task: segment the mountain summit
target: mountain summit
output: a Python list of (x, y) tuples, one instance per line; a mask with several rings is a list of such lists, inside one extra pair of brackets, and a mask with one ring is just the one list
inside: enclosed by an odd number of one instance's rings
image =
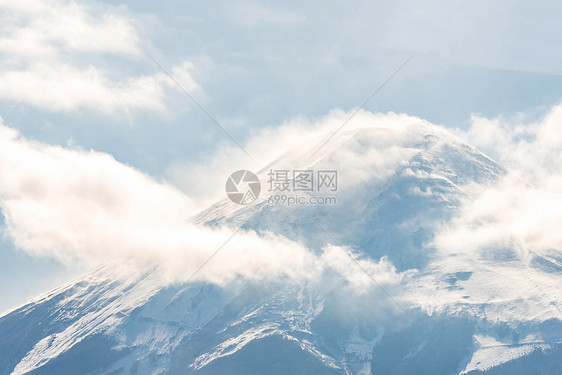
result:
[[(224, 284), (203, 281), (169, 282), (155, 266), (139, 265), (133, 260), (109, 263), (60, 288), (38, 298), (0, 318), (0, 374), (416, 374), (549, 374), (562, 373), (562, 326), (557, 279), (562, 271), (561, 258), (538, 256), (524, 263), (513, 250), (505, 247), (467, 254), (459, 242), (457, 251), (444, 252), (434, 241), (481, 187), (494, 184), (506, 174), (505, 168), (437, 126), (421, 123), (396, 129), (368, 128), (344, 132), (329, 140), (330, 135), (292, 150), (258, 172), (262, 193), (256, 202), (246, 205), (236, 205), (226, 197), (189, 220), (196, 226), (240, 228), (265, 237), (271, 234), (299, 243), (318, 256), (330, 257), (330, 251), (344, 251), (346, 278), (337, 272), (323, 272), (320, 279), (246, 278), (242, 275)], [(297, 192), (307, 204), (284, 205), (270, 198), (295, 193), (268, 188), (276, 171), (288, 171), (294, 185), (292, 171), (337, 172), (337, 186), (323, 192), (314, 189)], [(336, 204), (318, 204), (318, 198), (336, 197)], [(220, 263), (220, 252), (211, 261)]]

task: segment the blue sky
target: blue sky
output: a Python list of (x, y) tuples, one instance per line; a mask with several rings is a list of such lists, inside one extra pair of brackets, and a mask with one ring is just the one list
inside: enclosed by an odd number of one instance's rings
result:
[[(170, 72), (241, 144), (266, 127), (277, 127), (295, 118), (320, 119), (335, 109), (350, 110), (362, 103), (413, 53), (414, 57), (365, 108), (372, 112), (402, 112), (453, 128), (469, 128), (473, 113), (488, 118), (538, 118), (561, 101), (562, 53), (560, 46), (562, 3), (543, 1), (531, 3), (520, 1), (431, 1), (422, 3), (410, 1), (302, 2), (243, 1), (237, 2), (134, 1), (121, 3), (107, 2), (25, 1), (17, 4), (0, 0), (0, 115), (5, 126), (16, 130), (28, 140), (80, 150), (94, 150), (111, 154), (116, 160), (178, 188), (197, 201), (196, 189), (178, 175), (189, 172), (189, 165), (207, 162), (231, 144), (224, 134), (173, 85), (150, 59), (148, 53)], [(0, 312), (81, 273), (88, 266), (70, 259), (66, 262), (23, 252), (6, 235), (1, 243), (0, 282)]]

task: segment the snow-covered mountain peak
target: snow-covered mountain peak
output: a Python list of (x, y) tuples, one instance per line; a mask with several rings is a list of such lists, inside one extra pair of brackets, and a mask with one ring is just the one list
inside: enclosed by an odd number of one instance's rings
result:
[[(170, 284), (155, 267), (138, 267), (133, 264), (111, 263), (0, 318), (0, 374), (48, 374), (71, 373), (113, 374), (290, 374), (385, 374), (536, 373), (537, 363), (555, 373), (560, 367), (562, 322), (558, 299), (560, 267), (535, 268), (512, 261), (440, 254), (432, 242), (435, 236), (462, 208), (463, 202), (471, 198), (471, 186), (492, 184), (507, 173), (500, 165), (437, 126), (421, 122), (398, 128), (363, 128), (320, 137), (317, 141), (297, 146), (258, 172), (263, 189), (259, 199), (251, 205), (237, 205), (225, 198), (191, 219), (198, 226), (230, 227), (282, 236), (302, 245), (319, 257), (331, 256), (326, 250), (348, 252), (349, 257), (338, 258), (350, 278), (344, 278), (336, 272), (324, 272), (319, 280), (249, 280), (241, 277), (222, 286), (203, 281)], [(335, 196), (337, 204), (295, 204), (291, 206), (272, 203), (269, 197), (296, 192), (268, 191), (268, 175), (275, 170), (337, 171), (337, 190), (298, 192), (303, 197)], [(349, 286), (352, 277), (364, 280), (367, 287), (358, 292)], [(220, 262), (221, 252), (211, 261)], [(509, 315), (510, 323), (500, 318)]]

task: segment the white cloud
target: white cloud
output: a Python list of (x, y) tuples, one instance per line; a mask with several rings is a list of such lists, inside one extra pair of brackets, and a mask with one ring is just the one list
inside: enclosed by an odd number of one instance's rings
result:
[[(203, 206), (211, 203), (223, 194), (226, 179), (234, 170), (247, 169), (256, 172), (269, 167), (271, 162), (282, 156), (283, 164), (279, 169), (302, 169), (316, 162), (346, 138), (342, 134), (356, 130), (369, 128), (390, 129), (404, 129), (411, 125), (424, 123), (421, 119), (403, 114), (396, 114), (391, 112), (387, 114), (373, 113), (363, 110), (359, 111), (338, 136), (330, 140), (315, 157), (311, 159), (311, 154), (325, 142), (349, 117), (354, 111), (333, 110), (327, 115), (317, 120), (312, 120), (302, 117), (296, 117), (277, 127), (265, 127), (255, 132), (243, 145), (244, 149), (253, 157), (255, 161), (250, 160), (238, 147), (224, 144), (214, 153), (200, 163), (176, 163), (167, 168), (167, 176), (178, 187), (189, 195), (196, 197)], [(373, 176), (368, 173), (375, 173), (380, 177), (393, 171), (392, 166), (401, 161), (408, 152), (404, 150), (393, 148), (393, 143), (397, 141), (396, 137), (403, 137), (407, 134), (392, 132), (385, 137), (369, 140), (379, 146), (382, 151), (370, 149), (371, 157), (356, 156), (354, 150), (349, 150), (348, 154), (337, 155), (342, 159), (326, 161), (334, 168), (338, 168), (349, 173), (348, 180), (357, 183)], [(352, 164), (354, 168), (348, 168)]]
[[(21, 248), (33, 254), (56, 257), (70, 262), (74, 259), (104, 262), (117, 257), (132, 258), (158, 265), (171, 281), (184, 280), (232, 235), (232, 229), (212, 229), (196, 227), (183, 220), (194, 213), (201, 200), (197, 195), (186, 195), (168, 184), (156, 181), (102, 153), (51, 146), (23, 139), (11, 128), (0, 126), (0, 206), (6, 219), (6, 233)], [(479, 306), (485, 305), (488, 316), (518, 320), (544, 320), (560, 314), (553, 302), (556, 297), (555, 277), (529, 266), (530, 250), (548, 256), (549, 247), (557, 247), (562, 240), (558, 228), (562, 225), (561, 182), (548, 173), (537, 173), (545, 178), (541, 187), (531, 186), (518, 179), (508, 179), (497, 185), (480, 187), (481, 194), (467, 203), (458, 217), (439, 233), (435, 241), (440, 253), (423, 274), (413, 272), (397, 273), (392, 264), (384, 258), (379, 261), (364, 259), (357, 260), (403, 304), (413, 303), (428, 311), (464, 309), (467, 302)], [(197, 278), (220, 284), (239, 276), (255, 280), (288, 278), (321, 282), (323, 275), (337, 275), (349, 281), (358, 292), (374, 286), (342, 250), (335, 246), (326, 246), (319, 255), (299, 244), (277, 235), (242, 231), (232, 238), (217, 258), (206, 265)], [(392, 114), (384, 115), (360, 112), (352, 128), (379, 127), (375, 139), (366, 140), (368, 145), (376, 144), (379, 152), (368, 157), (363, 153), (360, 142), (338, 149), (339, 155), (353, 173), (373, 169), (372, 176), (379, 172), (381, 181), (408, 156), (408, 147), (397, 151), (396, 144), (411, 144), (414, 150), (417, 138), (428, 129), (408, 126), (420, 120), (409, 116)], [(310, 154), (311, 142), (320, 132), (337, 127), (348, 114), (337, 111), (316, 122), (297, 119), (278, 129), (269, 128), (258, 134), (245, 146), (256, 155), (263, 151), (263, 164), (283, 153), (289, 162), (301, 163)], [(217, 182), (217, 193), (222, 190), (225, 176), (232, 171), (229, 165), (221, 167), (217, 159), (210, 159), (218, 169), (200, 169), (205, 179), (196, 182), (208, 188)], [(488, 259), (484, 249), (504, 245), (514, 250), (518, 259), (515, 264), (507, 259)], [(465, 289), (451, 289), (439, 277), (461, 271), (474, 273), (467, 281), (459, 281)], [(515, 281), (537, 307), (528, 318), (530, 304), (521, 304), (513, 288)], [(222, 155), (235, 161), (243, 158), (237, 150), (227, 147)], [(531, 156), (552, 168), (551, 158), (538, 151)], [(308, 147), (284, 152), (296, 138), (304, 142)], [(330, 150), (345, 138), (339, 137), (315, 158), (325, 158)], [(553, 118), (532, 125), (540, 135)], [(361, 173), (351, 175), (354, 184), (363, 180)], [(525, 145), (537, 142), (526, 136)], [(549, 140), (537, 143), (535, 147), (544, 147)], [(524, 281), (518, 281), (518, 275), (525, 275)], [(375, 159), (372, 164), (360, 159)], [(418, 194), (429, 194), (421, 189)]]
[[(106, 68), (100, 68), (90, 62), (100, 58), (106, 59), (118, 56), (128, 59), (132, 65), (142, 54), (141, 42), (133, 19), (107, 11), (102, 12), (93, 10), (73, 2), (54, 1), (50, 2), (28, 1), (21, 3), (2, 1), (0, 7), (4, 12), (0, 18), (2, 33), (0, 39), (0, 54), (4, 55), (0, 66), (0, 99), (22, 103), (49, 111), (64, 112), (86, 109), (108, 113), (135, 109), (157, 111), (165, 110), (166, 88), (178, 92), (167, 76), (159, 72), (149, 75), (137, 75), (116, 79), (111, 64), (105, 64)], [(199, 88), (193, 77), (194, 65), (185, 61), (170, 69), (172, 73), (185, 88), (192, 92)]]
[[(168, 184), (156, 181), (128, 166), (121, 164), (109, 155), (98, 152), (63, 148), (23, 139), (15, 130), (0, 124), (0, 206), (6, 222), (6, 233), (18, 247), (38, 256), (52, 256), (70, 263), (78, 259), (96, 263), (124, 257), (158, 265), (170, 281), (186, 279), (217, 249), (232, 235), (232, 228), (213, 229), (197, 227), (183, 220), (195, 208), (191, 199)], [(316, 255), (301, 245), (271, 233), (260, 236), (250, 231), (241, 231), (229, 241), (220, 254), (220, 260), (209, 262), (197, 278), (221, 284), (241, 275), (250, 279), (270, 279), (283, 278), (317, 280), (329, 269), (347, 279), (359, 290), (369, 287), (369, 278), (359, 279), (355, 266), (339, 248), (327, 247), (322, 255)], [(363, 267), (373, 271), (382, 284), (400, 283), (402, 276), (384, 259), (379, 262), (361, 260)]]
[(439, 236), (436, 241), (439, 247), (458, 252), (468, 251), (477, 254), (481, 251), (497, 248), (510, 248), (520, 252), (518, 256), (523, 260), (529, 260), (529, 251), (542, 253), (546, 250), (555, 249), (562, 250), (562, 233), (559, 229), (562, 225), (562, 177), (550, 177), (539, 187), (527, 184), (518, 179), (509, 177), (503, 180), (497, 185), (486, 188), (474, 199), (466, 203), (460, 216), (450, 223), (450, 228)]
[(559, 174), (562, 170), (562, 133), (559, 129), (559, 125), (562, 118), (562, 105), (555, 105), (547, 115), (535, 122), (525, 122), (524, 117), (487, 119), (473, 115), (471, 127), (466, 131), (460, 131), (461, 136), (467, 141), (493, 157), (512, 171), (519, 174), (524, 178), (530, 180), (540, 180), (554, 174)]
[[(438, 251), (432, 265), (433, 275), (419, 281), (423, 286), (419, 288), (434, 292), (421, 294), (418, 303), (429, 310), (445, 310), (469, 303), (476, 314), (482, 308), (488, 319), (516, 324), (520, 321), (541, 321), (562, 316), (562, 309), (559, 304), (560, 288), (558, 267), (562, 258), (562, 181), (561, 132), (558, 125), (562, 122), (562, 105), (556, 105), (543, 119), (525, 124), (520, 118), (510, 119), (499, 118), (493, 119), (474, 117), (471, 128), (466, 131), (459, 131), (461, 138), (493, 156), (508, 169), (508, 175), (493, 183), (472, 187), (472, 192), (466, 199), (457, 216), (439, 230), (433, 242)], [(446, 278), (459, 272), (468, 273), (469, 279), (455, 282), (456, 288), (436, 287), (444, 282), (438, 277)], [(543, 258), (536, 264), (537, 257)], [(548, 261), (552, 266), (549, 271)]]
[(132, 20), (124, 16), (110, 13), (104, 13), (94, 16), (89, 13), (87, 8), (72, 1), (40, 1), (28, 0), (15, 2), (11, 1), (0, 1), (0, 9), (7, 13), (3, 18), (3, 32), (0, 41), (0, 51), (10, 56), (16, 55), (35, 58), (47, 55), (52, 55), (62, 52), (94, 52), (124, 55), (138, 55), (140, 51), (140, 40)]
[(460, 247), (466, 251), (479, 251), (486, 248), (511, 247), (519, 250), (521, 259), (529, 260), (529, 251), (541, 253), (555, 249), (562, 251), (562, 235), (559, 229), (562, 225), (562, 133), (558, 125), (562, 122), (562, 105), (557, 105), (543, 118), (536, 122), (525, 124), (509, 122), (516, 120), (473, 118), (472, 128), (460, 135), (484, 151), (493, 155), (508, 169), (509, 173), (505, 178), (492, 186), (480, 186), (480, 192), (467, 201), (460, 215), (436, 239), (437, 244), (448, 251), (458, 251)]
[[(189, 211), (191, 204), (189, 199), (170, 186), (156, 182), (147, 176), (116, 161), (109, 155), (92, 151), (71, 150), (24, 140), (12, 129), (2, 126), (0, 138), (0, 172), (2, 205), (9, 233), (21, 247), (37, 253), (52, 252), (61, 257), (109, 255), (121, 246), (124, 253), (130, 252), (132, 244), (138, 241), (138, 230), (143, 227), (153, 225), (158, 228), (171, 221), (181, 222), (184, 214)], [(124, 242), (123, 237), (130, 237)]]
[(165, 97), (162, 85), (166, 78), (161, 75), (140, 77), (136, 77), (122, 82), (114, 82), (110, 80), (100, 71), (93, 66), (83, 70), (67, 65), (60, 65), (53, 67), (47, 64), (37, 63), (25, 70), (5, 71), (0, 72), (0, 99), (26, 103), (39, 108), (54, 111), (70, 111), (82, 108), (107, 112), (137, 108), (143, 108), (155, 110), (164, 110), (164, 97)]

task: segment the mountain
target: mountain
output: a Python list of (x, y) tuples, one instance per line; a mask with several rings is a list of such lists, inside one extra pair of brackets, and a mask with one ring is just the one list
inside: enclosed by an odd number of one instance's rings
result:
[[(303, 244), (320, 257), (328, 246), (336, 246), (349, 252), (347, 269), (355, 270), (351, 276), (367, 286), (356, 292), (351, 281), (336, 273), (323, 275), (320, 280), (279, 279), (255, 280), (239, 277), (223, 286), (204, 281), (171, 283), (156, 268), (129, 259), (109, 263), (60, 288), (38, 298), (0, 318), (0, 374), (462, 374), (562, 374), (562, 314), (560, 307), (561, 252), (556, 249), (525, 262), (510, 248), (493, 248), (481, 253), (444, 253), (432, 241), (482, 186), (492, 185), (508, 173), (502, 166), (440, 128), (423, 122), (399, 129), (369, 128), (340, 133), (317, 152), (330, 136), (291, 150), (258, 173), (263, 193), (254, 204), (237, 206), (225, 198), (189, 220), (198, 226), (243, 228), (265, 236), (269, 232)], [(337, 204), (271, 205), (271, 198), (286, 192), (267, 191), (272, 171), (337, 171), (337, 191), (308, 191), (299, 193), (310, 203), (310, 198), (337, 197)], [(370, 272), (370, 263), (388, 271), (385, 275)], [(212, 260), (220, 262), (220, 253)]]

